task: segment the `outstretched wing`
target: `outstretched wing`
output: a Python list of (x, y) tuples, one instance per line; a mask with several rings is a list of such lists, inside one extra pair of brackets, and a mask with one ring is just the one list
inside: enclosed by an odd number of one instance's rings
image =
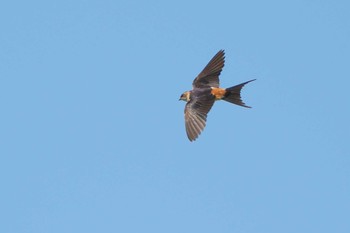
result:
[(208, 112), (209, 112), (213, 105), (215, 101), (215, 97), (211, 95), (206, 95), (208, 96), (204, 96), (196, 98), (191, 99), (186, 105), (185, 108), (185, 120), (186, 132), (188, 137), (190, 141), (194, 141), (200, 134), (202, 132), (206, 125), (206, 121)]
[(225, 55), (224, 50), (220, 50), (210, 61), (198, 76), (194, 79), (193, 83), (193, 87), (195, 88), (212, 87), (219, 87), (219, 76), (224, 66), (225, 59)]

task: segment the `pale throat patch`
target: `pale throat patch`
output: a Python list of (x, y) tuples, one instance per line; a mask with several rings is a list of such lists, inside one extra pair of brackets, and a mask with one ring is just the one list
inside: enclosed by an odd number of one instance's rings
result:
[(186, 101), (189, 102), (190, 100), (190, 93), (188, 90), (185, 94), (186, 98)]

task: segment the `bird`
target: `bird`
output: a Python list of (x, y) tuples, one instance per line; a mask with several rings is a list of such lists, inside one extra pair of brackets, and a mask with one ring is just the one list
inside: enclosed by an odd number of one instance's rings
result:
[(215, 101), (222, 100), (247, 108), (252, 108), (244, 103), (241, 98), (241, 89), (247, 84), (257, 79), (253, 79), (228, 88), (220, 88), (220, 83), (219, 78), (225, 63), (225, 50), (219, 50), (213, 58), (209, 62), (193, 81), (192, 86), (192, 90), (184, 92), (180, 97), (180, 99), (186, 102), (184, 113), (186, 133), (188, 138), (191, 142), (196, 140), (206, 126), (207, 116)]

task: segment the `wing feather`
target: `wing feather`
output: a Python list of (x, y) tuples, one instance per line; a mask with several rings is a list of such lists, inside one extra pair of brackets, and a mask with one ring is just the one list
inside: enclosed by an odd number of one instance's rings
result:
[(224, 50), (220, 50), (209, 62), (206, 66), (201, 72), (194, 80), (193, 82), (193, 86), (194, 88), (213, 87), (219, 87), (219, 76), (224, 66), (225, 58), (225, 54)]
[(194, 141), (201, 133), (205, 127), (206, 123), (207, 115), (213, 105), (215, 101), (215, 97), (214, 96), (206, 95), (208, 96), (203, 96), (198, 98), (192, 99), (186, 104), (185, 111), (185, 123), (187, 135), (190, 141)]

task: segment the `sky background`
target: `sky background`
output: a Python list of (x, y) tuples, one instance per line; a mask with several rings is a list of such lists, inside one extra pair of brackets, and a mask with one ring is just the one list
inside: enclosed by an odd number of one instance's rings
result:
[[(202, 232), (287, 233), (291, 232), (350, 233), (350, 105), (349, 101), (350, 71), (350, 2), (345, 0), (241, 1), (183, 1), (77, 0), (35, 1), (3, 1), (0, 5), (0, 86), (0, 233), (122, 232), (185, 233)], [(207, 127), (196, 142), (189, 142), (185, 132), (183, 114), (185, 103), (177, 101), (181, 93), (192, 88), (192, 81), (219, 49), (226, 49), (226, 62), (221, 77), (221, 86), (228, 87), (252, 79), (258, 79), (244, 87), (242, 95), (245, 102), (254, 108), (247, 109), (224, 102), (217, 102), (208, 116)]]

